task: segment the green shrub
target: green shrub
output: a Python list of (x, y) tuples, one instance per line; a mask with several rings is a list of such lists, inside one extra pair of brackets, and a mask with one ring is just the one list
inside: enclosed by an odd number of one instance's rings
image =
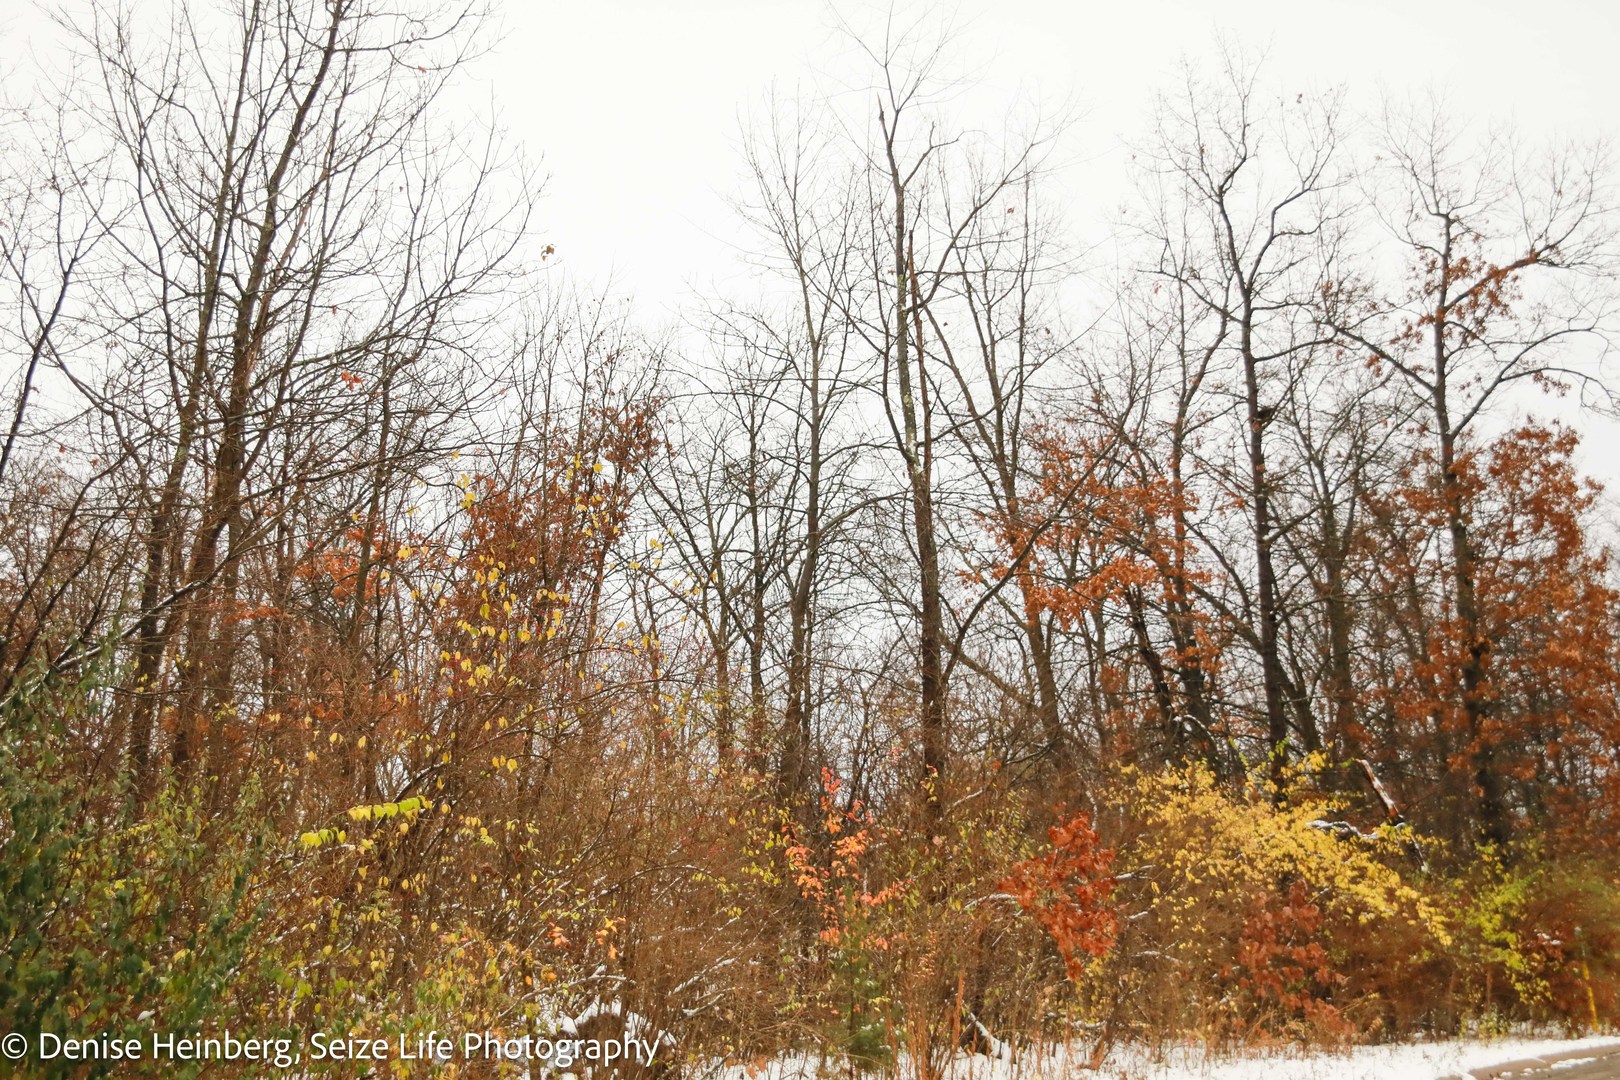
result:
[[(40, 681), (6, 701), (0, 716), (0, 1029), (23, 1034), (36, 1049), (41, 1031), (67, 1038), (113, 1037), (149, 1040), (152, 1031), (190, 1032), (215, 1025), (255, 922), (244, 906), (250, 878), (264, 851), (266, 832), (249, 791), (222, 814), (211, 814), (199, 791), (168, 790), (157, 795), (136, 818), (128, 793), (111, 782), (87, 782), (68, 732), (86, 726), (69, 722), (108, 706), (91, 681), (74, 684)], [(38, 1062), (30, 1058), (17, 1067), (24, 1076), (105, 1075), (116, 1065), (104, 1061), (85, 1068), (60, 1061)], [(186, 1075), (181, 1063), (145, 1061), (145, 1068), (167, 1075)]]

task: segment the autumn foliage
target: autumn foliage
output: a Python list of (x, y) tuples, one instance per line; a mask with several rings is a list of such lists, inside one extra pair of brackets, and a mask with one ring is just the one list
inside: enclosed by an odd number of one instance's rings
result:
[(1099, 847), (1099, 840), (1086, 815), (1078, 814), (1048, 830), (1049, 852), (1017, 863), (1001, 884), (1050, 936), (1073, 980), (1083, 977), (1086, 957), (1101, 957), (1113, 946), (1118, 930), (1118, 913), (1108, 904), (1116, 883), (1107, 874), (1113, 863), (1113, 851)]
[[(1609, 392), (1596, 348), (1614, 328), (1615, 248), (1598, 159), (1518, 161), (1409, 118), (1372, 151), (1347, 136), (1337, 97), (1263, 93), (1236, 66), (1159, 107), (1120, 250), (1096, 312), (1041, 198), (1046, 136), (1014, 148), (951, 125), (930, 76), (869, 48), (881, 107), (846, 116), (826, 100), (745, 140), (742, 217), (764, 248), (739, 282), (654, 334), (615, 299), (566, 281), (532, 220), (534, 180), (439, 116), (453, 72), (484, 49), (470, 13), (280, 0), (150, 25), (90, 4), (72, 68), (97, 86), (0, 126), (3, 353), (16, 361), (0, 455), (0, 1030), (69, 1036), (231, 1029), (241, 1036), (618, 1033), (668, 1036), (652, 1074), (703, 1077), (792, 1058), (817, 1075), (967, 1076), (965, 1057), (1099, 1063), (1117, 1046), (1341, 1044), (1535, 1028), (1591, 1032), (1620, 1024), (1620, 599), (1602, 451), (1577, 406)], [(463, 1062), (393, 1062), (394, 1076), (484, 1077)]]

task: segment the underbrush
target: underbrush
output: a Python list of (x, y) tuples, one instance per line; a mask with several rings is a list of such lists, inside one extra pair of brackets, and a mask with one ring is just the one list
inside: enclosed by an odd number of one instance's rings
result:
[[(674, 1040), (679, 1062), (747, 1066), (799, 1052), (823, 1071), (935, 1076), (965, 1053), (1008, 1063), (1055, 1049), (1097, 1065), (1119, 1046), (1330, 1047), (1551, 1026), (1571, 1033), (1612, 1029), (1620, 1013), (1620, 875), (1607, 855), (1574, 855), (1543, 837), (1506, 849), (1454, 850), (1396, 827), (1355, 828), (1355, 806), (1315, 789), (1307, 769), (1280, 798), (1259, 783), (1222, 784), (1206, 768), (1116, 769), (1080, 810), (1037, 806), (1003, 782), (997, 765), (921, 805), (868, 806), (827, 770), (813, 799), (793, 800), (748, 770), (694, 771), (673, 757), (647, 756), (643, 803), (577, 768), (532, 802), (471, 784), (302, 820), (279, 803), (274, 778), (252, 774), (229, 795), (203, 777), (140, 802), (115, 783), (95, 781), (70, 733), (115, 704), (94, 682), (37, 689), (9, 702), (0, 752), (4, 818), (0, 876), (0, 1027), (74, 1037), (231, 1030), (299, 1039), (315, 1030), (389, 1039), (434, 1030), (545, 1034), (585, 1012), (629, 1018)], [(463, 1064), (393, 1063), (397, 1075), (472, 1075)], [(43, 1064), (32, 1075), (108, 1075)]]

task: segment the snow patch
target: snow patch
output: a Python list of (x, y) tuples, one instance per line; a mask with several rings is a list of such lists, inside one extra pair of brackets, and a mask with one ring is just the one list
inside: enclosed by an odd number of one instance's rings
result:
[[(1338, 1052), (1285, 1050), (1217, 1056), (1202, 1048), (1183, 1047), (1160, 1053), (1137, 1047), (1121, 1047), (1095, 1072), (1086, 1067), (1091, 1056), (1085, 1047), (1021, 1047), (1017, 1062), (980, 1055), (959, 1055), (945, 1073), (947, 1080), (1282, 1080), (1435, 1080), (1448, 1076), (1472, 1077), (1474, 1073), (1508, 1061), (1582, 1049), (1620, 1049), (1615, 1037), (1600, 1036), (1574, 1040), (1550, 1039), (1453, 1040), (1429, 1043), (1355, 1047)], [(831, 1059), (801, 1053), (760, 1062), (719, 1066), (702, 1075), (717, 1080), (811, 1080), (823, 1074)], [(903, 1066), (899, 1075), (911, 1075)]]

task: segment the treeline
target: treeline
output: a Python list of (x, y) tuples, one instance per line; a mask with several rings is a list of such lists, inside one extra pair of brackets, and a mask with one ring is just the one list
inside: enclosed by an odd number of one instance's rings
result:
[(1599, 1028), (1619, 1013), (1620, 613), (1599, 488), (1576, 468), (1577, 430), (1532, 414), (1610, 403), (1602, 365), (1617, 313), (1614, 172), (1602, 148), (1482, 136), (1429, 103), (1355, 116), (1338, 93), (1284, 91), (1232, 54), (1158, 99), (1128, 164), (1136, 193), (1104, 253), (1078, 250), (1052, 190), (1061, 123), (991, 134), (952, 123), (950, 47), (917, 29), (850, 41), (871, 82), (862, 93), (772, 103), (745, 133), (739, 211), (755, 240), (746, 287), (694, 300), (682, 332), (658, 335), (551, 269), (537, 182), (520, 157), (447, 103), (489, 36), (480, 12), (432, 4), (407, 14), (341, 0), (264, 0), (216, 10), (92, 11), (71, 29), (76, 83), (5, 118), (0, 194), (11, 404), (0, 463), (1, 1019), (9, 1030), (81, 1035), (220, 1027), (276, 1032), (537, 1031), (635, 1014), (678, 1041), (669, 1063), (691, 1069), (788, 1053), (936, 1076), (951, 1054), (1103, 1053), (1122, 1038), (1378, 1040), (1536, 1022)]

